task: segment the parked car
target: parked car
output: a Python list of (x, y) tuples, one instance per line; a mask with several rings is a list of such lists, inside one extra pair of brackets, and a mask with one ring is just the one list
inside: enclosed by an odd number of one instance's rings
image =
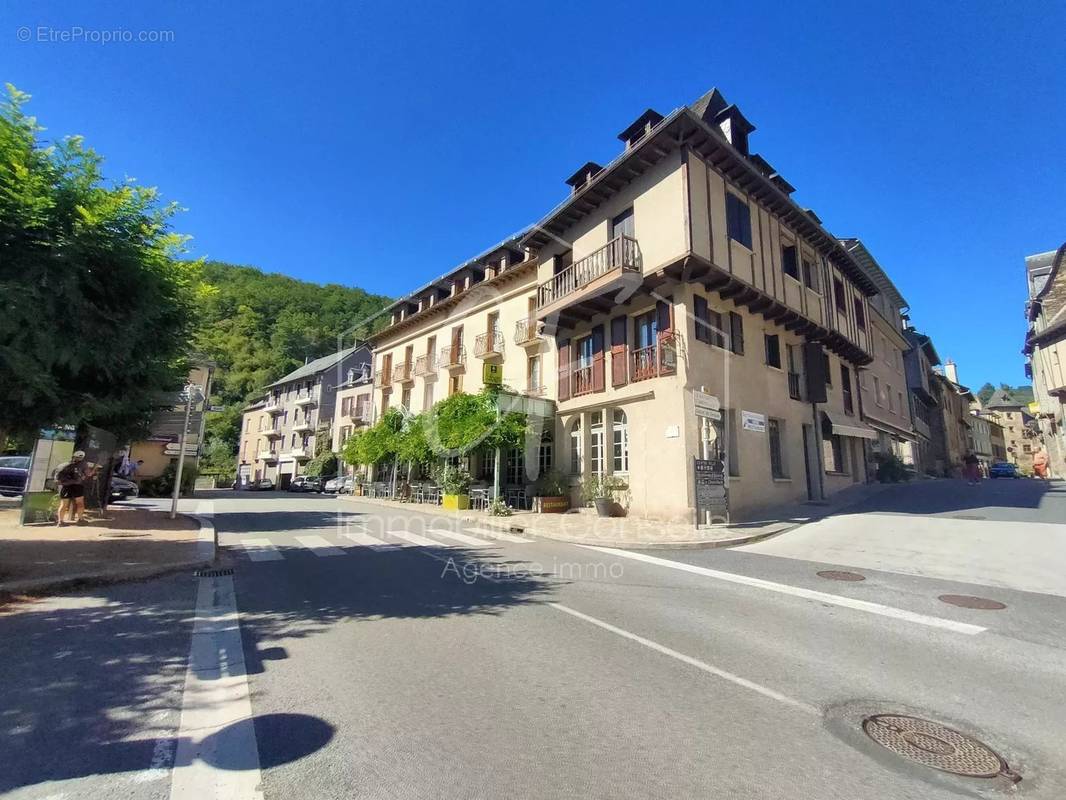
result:
[(353, 477), (349, 476), (343, 479), (341, 484), (337, 490), (339, 494), (352, 494), (354, 490), (355, 481)]
[(7, 496), (14, 496), (21, 495), (24, 491), (27, 483), (30, 464), (30, 456), (2, 456), (0, 460), (0, 495)]
[(138, 497), (139, 495), (139, 489), (136, 483), (114, 475), (111, 480), (110, 487), (109, 502), (118, 502)]
[(295, 477), (286, 489), (291, 492), (322, 492), (323, 488), (321, 479), (317, 477), (307, 476), (302, 475)]
[(268, 478), (264, 478), (251, 482), (248, 487), (251, 490), (274, 490), (274, 484), (272, 480)]
[(1007, 462), (994, 462), (989, 469), (989, 478), (1020, 478), (1020, 475), (1015, 464)]
[(338, 493), (346, 479), (342, 476), (337, 476), (326, 481), (323, 487), (323, 492), (334, 493)]

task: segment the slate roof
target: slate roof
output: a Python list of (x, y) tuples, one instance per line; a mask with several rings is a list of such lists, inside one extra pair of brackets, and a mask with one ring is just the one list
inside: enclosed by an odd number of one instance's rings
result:
[(985, 406), (987, 408), (1017, 408), (1027, 405), (1027, 403), (1015, 397), (1012, 393), (1002, 389), (997, 389), (989, 399)]
[(313, 360), (265, 387), (270, 388), (313, 376), (334, 366), (339, 362), (359, 349), (365, 347), (362, 343), (354, 346)]

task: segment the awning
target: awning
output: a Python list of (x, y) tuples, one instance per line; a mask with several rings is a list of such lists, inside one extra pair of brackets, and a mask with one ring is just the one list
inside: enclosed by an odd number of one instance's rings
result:
[(875, 440), (879, 437), (877, 432), (870, 427), (858, 420), (835, 412), (823, 411), (823, 419), (831, 428), (834, 435)]

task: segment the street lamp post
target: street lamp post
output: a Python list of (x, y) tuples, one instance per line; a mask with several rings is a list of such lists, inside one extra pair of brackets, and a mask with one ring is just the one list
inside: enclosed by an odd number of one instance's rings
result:
[(187, 384), (184, 391), (185, 401), (184, 421), (179, 442), (179, 448), (178, 461), (172, 495), (172, 503), (169, 517), (172, 519), (176, 517), (178, 500), (180, 493), (191, 409), (194, 402), (198, 402), (203, 396), (199, 386), (192, 384)]

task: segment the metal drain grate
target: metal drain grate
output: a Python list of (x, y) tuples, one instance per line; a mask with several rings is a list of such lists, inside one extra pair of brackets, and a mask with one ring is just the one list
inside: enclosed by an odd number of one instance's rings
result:
[(828, 570), (816, 572), (819, 577), (832, 580), (854, 582), (866, 580), (865, 576), (858, 573), (848, 571)]
[(221, 568), (223, 569), (205, 570), (201, 570), (194, 572), (194, 577), (205, 578), (215, 577), (230, 576), (234, 574), (234, 568)]
[(1021, 781), (1021, 776), (1011, 770), (1004, 759), (983, 743), (934, 721), (903, 715), (881, 714), (868, 717), (863, 721), (863, 730), (871, 739), (892, 752), (929, 767), (961, 776), (981, 778), (992, 778), (1003, 776), (1014, 782)]
[(959, 515), (952, 515), (952, 518), (962, 520), (970, 520), (974, 521), (985, 520), (988, 518), (985, 516), (975, 515), (957, 514)]
[(945, 603), (964, 608), (986, 610), (1001, 610), (1007, 607), (1004, 603), (990, 599), (973, 596), (945, 594), (938, 597), (938, 599)]

